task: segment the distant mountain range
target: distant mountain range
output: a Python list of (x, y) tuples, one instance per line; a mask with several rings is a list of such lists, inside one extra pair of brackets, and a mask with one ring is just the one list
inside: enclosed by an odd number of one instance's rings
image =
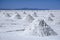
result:
[(12, 9), (4, 8), (0, 8), (0, 10), (48, 10), (50, 9), (45, 9), (33, 8), (22, 8)]

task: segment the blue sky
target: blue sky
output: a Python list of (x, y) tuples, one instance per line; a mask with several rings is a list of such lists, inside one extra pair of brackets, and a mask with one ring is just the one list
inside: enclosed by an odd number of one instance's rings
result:
[(0, 0), (0, 10), (1, 8), (6, 9), (4, 8), (8, 9), (12, 9), (25, 8), (36, 8), (43, 9), (47, 9), (58, 10), (59, 9), (60, 11), (60, 0)]

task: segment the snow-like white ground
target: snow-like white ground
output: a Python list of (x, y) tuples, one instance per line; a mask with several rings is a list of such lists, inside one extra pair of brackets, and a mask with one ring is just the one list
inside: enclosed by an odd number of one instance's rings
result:
[(0, 40), (60, 40), (60, 10), (0, 10)]

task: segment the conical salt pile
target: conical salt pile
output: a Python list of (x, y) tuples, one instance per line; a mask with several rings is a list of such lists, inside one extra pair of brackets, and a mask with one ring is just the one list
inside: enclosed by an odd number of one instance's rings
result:
[(36, 12), (34, 12), (33, 16), (36, 17), (38, 17)]
[(26, 28), (26, 27), (30, 25), (30, 23), (32, 23), (34, 19), (30, 14), (28, 15), (24, 18), (23, 17), (22, 24), (21, 25)]
[(24, 21), (31, 23), (34, 19), (30, 14), (28, 15), (24, 18)]
[(52, 17), (54, 17), (56, 16), (52, 13), (50, 13), (51, 18)]
[(22, 19), (21, 18), (20, 14), (17, 13), (14, 18), (18, 19)]
[[(54, 35), (58, 35), (52, 30), (54, 29), (51, 29), (49, 25), (48, 26), (44, 20), (39, 20), (39, 19), (35, 21), (28, 27), (26, 28), (29, 30), (26, 30), (27, 34), (31, 35), (40, 36), (47, 36)], [(28, 32), (27, 33), (27, 31), (28, 31)]]
[(8, 13), (3, 14), (6, 16), (4, 17), (10, 17), (12, 16)]
[(48, 16), (48, 21), (54, 21), (54, 16), (55, 18), (54, 14), (50, 13)]
[(48, 17), (48, 21), (52, 21), (54, 20), (50, 17)]

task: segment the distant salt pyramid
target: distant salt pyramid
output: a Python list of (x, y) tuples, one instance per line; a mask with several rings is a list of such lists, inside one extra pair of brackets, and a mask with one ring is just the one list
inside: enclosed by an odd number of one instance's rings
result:
[(52, 21), (54, 20), (50, 17), (48, 17), (48, 21)]
[(11, 17), (12, 16), (8, 13), (3, 14), (7, 17)]
[(53, 13), (50, 13), (50, 15), (51, 17), (55, 17)]
[(27, 35), (28, 33), (29, 35), (32, 34), (30, 35), (41, 36), (48, 36), (53, 35), (57, 35), (56, 32), (55, 33), (51, 27), (50, 29), (50, 26), (46, 24), (47, 23), (43, 20), (39, 20), (39, 19), (35, 21), (28, 27), (26, 28), (29, 29), (25, 31), (27, 32), (28, 31)]
[(25, 19), (24, 17), (22, 21), (22, 26), (26, 28), (26, 27), (30, 25), (30, 23), (32, 23), (34, 19), (30, 14), (26, 15)]
[(18, 19), (22, 19), (21, 18), (20, 14), (17, 13), (14, 18)]
[(55, 17), (51, 12), (48, 17), (48, 21), (54, 21), (53, 18)]
[(33, 17), (38, 17), (36, 12), (35, 11), (33, 15), (35, 16)]
[(24, 19), (25, 21), (31, 23), (34, 19), (29, 13)]
[(23, 12), (23, 14), (26, 14), (26, 12)]

